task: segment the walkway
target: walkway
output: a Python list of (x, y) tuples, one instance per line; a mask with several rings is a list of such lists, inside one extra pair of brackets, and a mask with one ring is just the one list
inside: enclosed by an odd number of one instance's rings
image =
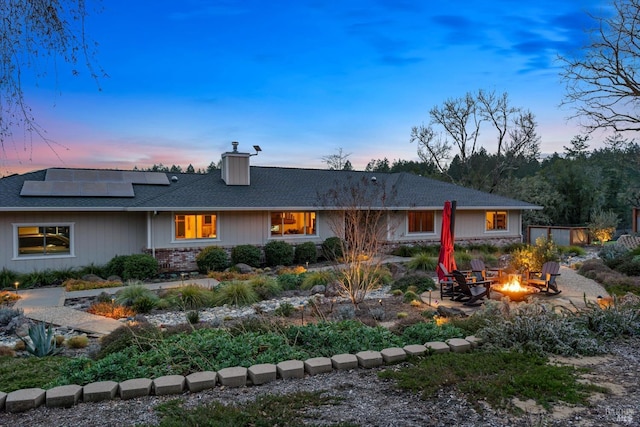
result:
[[(108, 334), (122, 325), (120, 321), (65, 307), (64, 303), (66, 298), (80, 298), (96, 296), (103, 292), (114, 294), (125, 287), (104, 288), (81, 291), (67, 292), (62, 286), (52, 288), (43, 288), (24, 290), (18, 292), (21, 298), (15, 303), (14, 308), (23, 310), (25, 316), (33, 320), (42, 321), (55, 325), (69, 327), (76, 330), (93, 334), (104, 335)], [(145, 284), (146, 287), (153, 290), (173, 288), (189, 284), (197, 284), (203, 286), (210, 286), (213, 279), (193, 279), (181, 281)]]

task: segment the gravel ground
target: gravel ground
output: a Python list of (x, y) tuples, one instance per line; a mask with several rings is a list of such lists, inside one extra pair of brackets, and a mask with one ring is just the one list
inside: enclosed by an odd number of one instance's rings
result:
[(201, 405), (215, 400), (225, 404), (237, 403), (251, 400), (262, 394), (285, 394), (300, 391), (324, 391), (329, 395), (344, 399), (339, 405), (309, 409), (307, 415), (309, 424), (328, 425), (346, 421), (362, 426), (558, 426), (640, 426), (640, 338), (611, 344), (610, 354), (604, 356), (574, 359), (555, 359), (559, 363), (566, 363), (593, 368), (592, 372), (584, 376), (584, 380), (606, 386), (612, 391), (605, 396), (593, 395), (591, 407), (555, 405), (551, 414), (528, 402), (521, 403), (527, 412), (521, 417), (487, 407), (480, 413), (476, 412), (464, 396), (453, 388), (442, 389), (435, 395), (423, 401), (418, 395), (397, 389), (393, 381), (378, 378), (379, 369), (361, 369), (311, 376), (298, 380), (280, 380), (260, 386), (233, 388), (218, 387), (201, 393), (186, 393), (181, 396), (148, 397), (129, 400), (115, 400), (98, 403), (82, 403), (70, 409), (51, 409), (45, 407), (19, 414), (0, 414), (0, 426), (115, 426), (156, 425), (159, 421), (153, 408), (158, 404), (178, 397), (184, 400), (186, 406)]

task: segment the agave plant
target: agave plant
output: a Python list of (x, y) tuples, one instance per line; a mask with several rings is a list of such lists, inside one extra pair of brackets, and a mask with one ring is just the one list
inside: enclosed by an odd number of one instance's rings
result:
[(50, 324), (47, 328), (45, 322), (41, 322), (34, 325), (29, 328), (29, 335), (30, 341), (22, 337), (19, 338), (25, 343), (26, 351), (35, 356), (40, 357), (58, 354), (63, 349), (57, 348), (53, 329)]

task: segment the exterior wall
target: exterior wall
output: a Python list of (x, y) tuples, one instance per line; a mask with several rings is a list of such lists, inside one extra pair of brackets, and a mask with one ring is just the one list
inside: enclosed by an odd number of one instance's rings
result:
[[(103, 265), (116, 255), (127, 255), (141, 252), (146, 245), (146, 230), (145, 219), (146, 213), (100, 212), (44, 212), (40, 213), (36, 212), (23, 213), (19, 212), (6, 212), (0, 214), (0, 266), (16, 272), (27, 273), (37, 270), (43, 270), (50, 269), (54, 270), (86, 266), (92, 264)], [(73, 256), (56, 257), (46, 256), (13, 258), (14, 232), (13, 227), (15, 223), (31, 224), (44, 223), (73, 223)]]

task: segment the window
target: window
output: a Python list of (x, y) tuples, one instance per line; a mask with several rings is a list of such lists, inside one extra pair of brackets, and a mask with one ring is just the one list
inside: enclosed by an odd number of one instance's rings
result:
[(217, 238), (217, 215), (213, 214), (175, 214), (175, 240), (186, 239), (212, 239)]
[(490, 231), (507, 230), (507, 211), (486, 211), (486, 231)]
[(435, 215), (434, 211), (409, 211), (408, 214), (408, 233), (435, 233)]
[(72, 226), (68, 224), (62, 224), (58, 225), (19, 225), (15, 226), (17, 238), (17, 256), (35, 256), (72, 255), (72, 240), (71, 238)]
[(300, 235), (316, 235), (316, 212), (271, 212), (270, 230), (271, 236)]

